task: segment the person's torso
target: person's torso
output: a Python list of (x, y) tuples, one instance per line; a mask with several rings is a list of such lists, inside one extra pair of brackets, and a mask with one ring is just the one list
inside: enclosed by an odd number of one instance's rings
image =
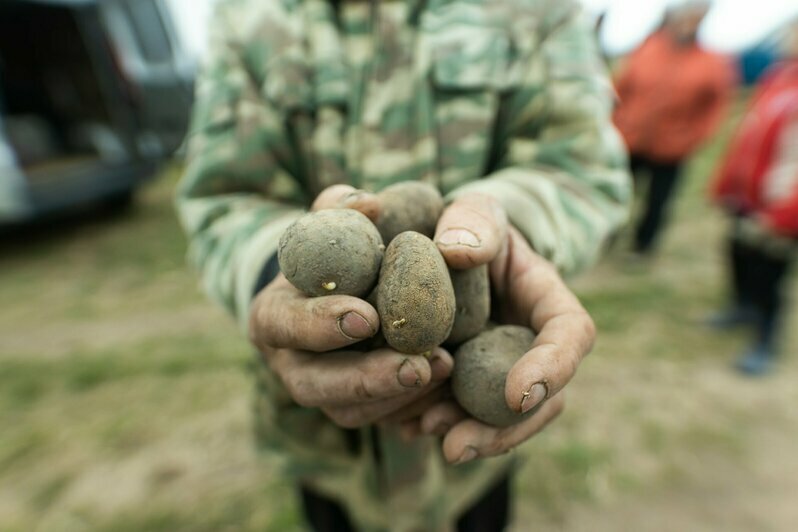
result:
[(666, 160), (677, 160), (687, 155), (695, 147), (689, 144), (695, 130), (702, 127), (707, 109), (711, 106), (715, 94), (716, 78), (722, 70), (722, 59), (695, 46), (684, 48), (677, 47), (665, 35), (656, 35), (640, 49), (634, 60), (633, 82), (634, 88), (628, 99), (622, 102), (619, 109), (618, 124), (630, 144), (630, 150)]
[(523, 75), (525, 90), (535, 90), (534, 78), (538, 76), (541, 115), (546, 111), (543, 88), (548, 70), (544, 58), (534, 53), (541, 40), (542, 12), (559, 14), (572, 7), (571, 2), (550, 3), (538, 0), (481, 2), (431, 0), (343, 1), (333, 10), (325, 0), (301, 0), (293, 2), (248, 2), (247, 17), (241, 20), (239, 37), (247, 67), (264, 96), (289, 120), (298, 147), (292, 158), (309, 195), (337, 182), (353, 183), (362, 188), (376, 190), (398, 181), (421, 180), (433, 182), (445, 193), (490, 171), (501, 145), (497, 140), (502, 134), (501, 102), (504, 95), (516, 89)]
[(795, 150), (798, 145), (798, 132), (791, 134), (785, 128), (794, 127), (794, 119), (798, 114), (798, 61), (794, 64), (778, 67), (777, 71), (773, 72), (747, 114), (734, 139), (730, 153), (732, 164), (728, 165), (735, 194), (751, 209), (763, 208), (791, 194), (796, 187), (798, 172), (788, 169), (783, 172), (774, 172), (774, 165), (785, 156), (784, 150)]
[[(343, 181), (373, 191), (403, 180), (422, 180), (434, 183), (445, 193), (486, 175), (494, 166), (511, 121), (520, 119), (503, 115), (503, 101), (513, 92), (526, 91), (534, 113), (523, 120), (546, 122), (548, 59), (538, 52), (544, 37), (542, 28), (553, 26), (548, 17), (557, 20), (574, 7), (573, 2), (558, 0), (438, 0), (342, 1), (334, 11), (325, 0), (284, 0), (280, 2), (242, 0), (232, 16), (237, 29), (235, 45), (260, 96), (271, 105), (293, 139), (291, 153), (280, 154), (304, 190), (272, 190), (272, 196), (295, 200), (300, 193), (306, 201), (326, 186)], [(387, 523), (398, 530), (408, 523), (426, 523), (427, 529), (484, 487), (507, 462), (500, 459), (457, 468), (445, 467), (437, 442), (425, 437), (414, 444), (401, 442), (386, 429), (378, 429), (378, 438), (363, 438), (364, 448), (355, 456), (344, 455), (335, 438), (321, 439), (314, 449), (320, 464), (314, 468), (314, 486), (345, 501), (360, 522)], [(278, 408), (278, 421), (299, 438), (307, 437), (311, 421), (330, 427), (323, 415)], [(561, 52), (560, 62), (568, 58), (567, 50)]]

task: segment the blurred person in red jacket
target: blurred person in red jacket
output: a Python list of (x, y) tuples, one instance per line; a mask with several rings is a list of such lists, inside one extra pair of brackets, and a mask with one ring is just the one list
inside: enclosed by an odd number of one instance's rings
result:
[(732, 229), (729, 240), (731, 280), (734, 297), (730, 308), (712, 318), (710, 324), (722, 329), (750, 323), (756, 327), (756, 337), (753, 344), (737, 362), (737, 368), (748, 374), (762, 374), (771, 368), (775, 353), (778, 326), (783, 314), (783, 283), (794, 256), (798, 239), (798, 19), (791, 24), (787, 35), (786, 60), (772, 68), (761, 81), (743, 121), (736, 134), (711, 189), (712, 199), (733, 217)]
[(697, 32), (710, 7), (710, 1), (680, 1), (668, 9), (661, 27), (630, 55), (615, 81), (620, 101), (613, 118), (625, 140), (630, 152), (632, 169), (639, 184), (643, 177), (649, 176), (650, 180), (641, 218), (636, 225), (633, 251), (642, 256), (648, 255), (653, 250), (681, 172), (682, 163), (707, 139), (715, 132), (724, 115), (736, 78), (735, 72), (729, 61), (720, 55), (705, 50), (697, 43)]

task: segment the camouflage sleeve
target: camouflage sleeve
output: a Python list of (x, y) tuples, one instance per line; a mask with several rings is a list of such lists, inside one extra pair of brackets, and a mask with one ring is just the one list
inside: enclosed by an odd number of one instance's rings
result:
[(217, 9), (211, 36), (208, 61), (198, 80), (195, 107), (189, 136), (187, 169), (178, 188), (176, 201), (180, 220), (190, 240), (189, 256), (191, 263), (200, 271), (204, 290), (236, 316), (242, 325), (246, 325), (249, 304), (261, 270), (276, 250), (279, 237), (285, 228), (302, 213), (306, 200), (291, 168), (291, 143), (283, 118), (260, 92), (246, 64), (247, 56), (265, 52), (246, 49), (235, 40), (235, 33), (223, 6)]
[(469, 192), (482, 192), (497, 198), (504, 207), (511, 221), (526, 237), (534, 249), (549, 259), (566, 274), (581, 270), (596, 259), (606, 238), (627, 219), (632, 194), (625, 147), (611, 122), (612, 88), (589, 25), (581, 11), (570, 9), (550, 29), (537, 49), (528, 57), (521, 83), (512, 93), (499, 121), (496, 138), (501, 150), (495, 172), (482, 179), (457, 188), (450, 196), (454, 197)]

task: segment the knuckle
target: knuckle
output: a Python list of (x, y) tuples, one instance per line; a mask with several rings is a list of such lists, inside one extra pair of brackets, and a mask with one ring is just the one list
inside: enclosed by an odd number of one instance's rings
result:
[(261, 348), (263, 344), (263, 326), (261, 297), (259, 297), (251, 309), (248, 322), (248, 329), (247, 329), (249, 341), (254, 345)]
[(504, 438), (496, 437), (482, 448), (480, 454), (484, 456), (495, 456), (506, 453), (509, 449), (505, 442)]
[(281, 375), (286, 390), (293, 400), (301, 407), (310, 408), (316, 406), (307, 392), (307, 388), (303, 381), (296, 378), (290, 375)]
[(597, 328), (595, 322), (590, 314), (587, 313), (587, 311), (583, 311), (584, 330), (586, 337), (590, 339), (592, 345), (593, 341), (597, 335)]
[(374, 399), (374, 394), (370, 387), (369, 380), (366, 374), (359, 370), (350, 382), (350, 390), (351, 396), (357, 400), (362, 402), (369, 401)]
[(261, 347), (260, 336), (260, 329), (258, 321), (255, 312), (250, 317), (248, 324), (248, 336), (249, 342), (257, 347)]

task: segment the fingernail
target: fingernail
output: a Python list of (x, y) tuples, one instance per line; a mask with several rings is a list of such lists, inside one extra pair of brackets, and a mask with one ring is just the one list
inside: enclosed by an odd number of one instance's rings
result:
[(429, 361), (431, 369), (431, 379), (434, 381), (441, 381), (449, 377), (451, 373), (451, 365), (444, 360), (440, 356), (434, 355)]
[(465, 448), (466, 449), (455, 463), (456, 465), (460, 465), (472, 461), (478, 457), (478, 453), (476, 449), (470, 446)]
[(526, 413), (541, 403), (546, 397), (548, 393), (548, 388), (544, 382), (534, 384), (527, 392), (525, 392), (521, 401), (520, 408), (522, 414)]
[(437, 239), (437, 243), (448, 246), (453, 245), (459, 245), (476, 248), (481, 245), (479, 238), (472, 232), (466, 229), (450, 229), (445, 232)]
[(421, 377), (410, 361), (411, 360), (405, 359), (399, 368), (397, 375), (398, 380), (402, 386), (409, 388), (416, 388), (420, 387), (422, 381)]
[(351, 311), (338, 318), (337, 325), (340, 333), (347, 338), (352, 340), (369, 338), (375, 334), (375, 332), (367, 320), (357, 312)]

